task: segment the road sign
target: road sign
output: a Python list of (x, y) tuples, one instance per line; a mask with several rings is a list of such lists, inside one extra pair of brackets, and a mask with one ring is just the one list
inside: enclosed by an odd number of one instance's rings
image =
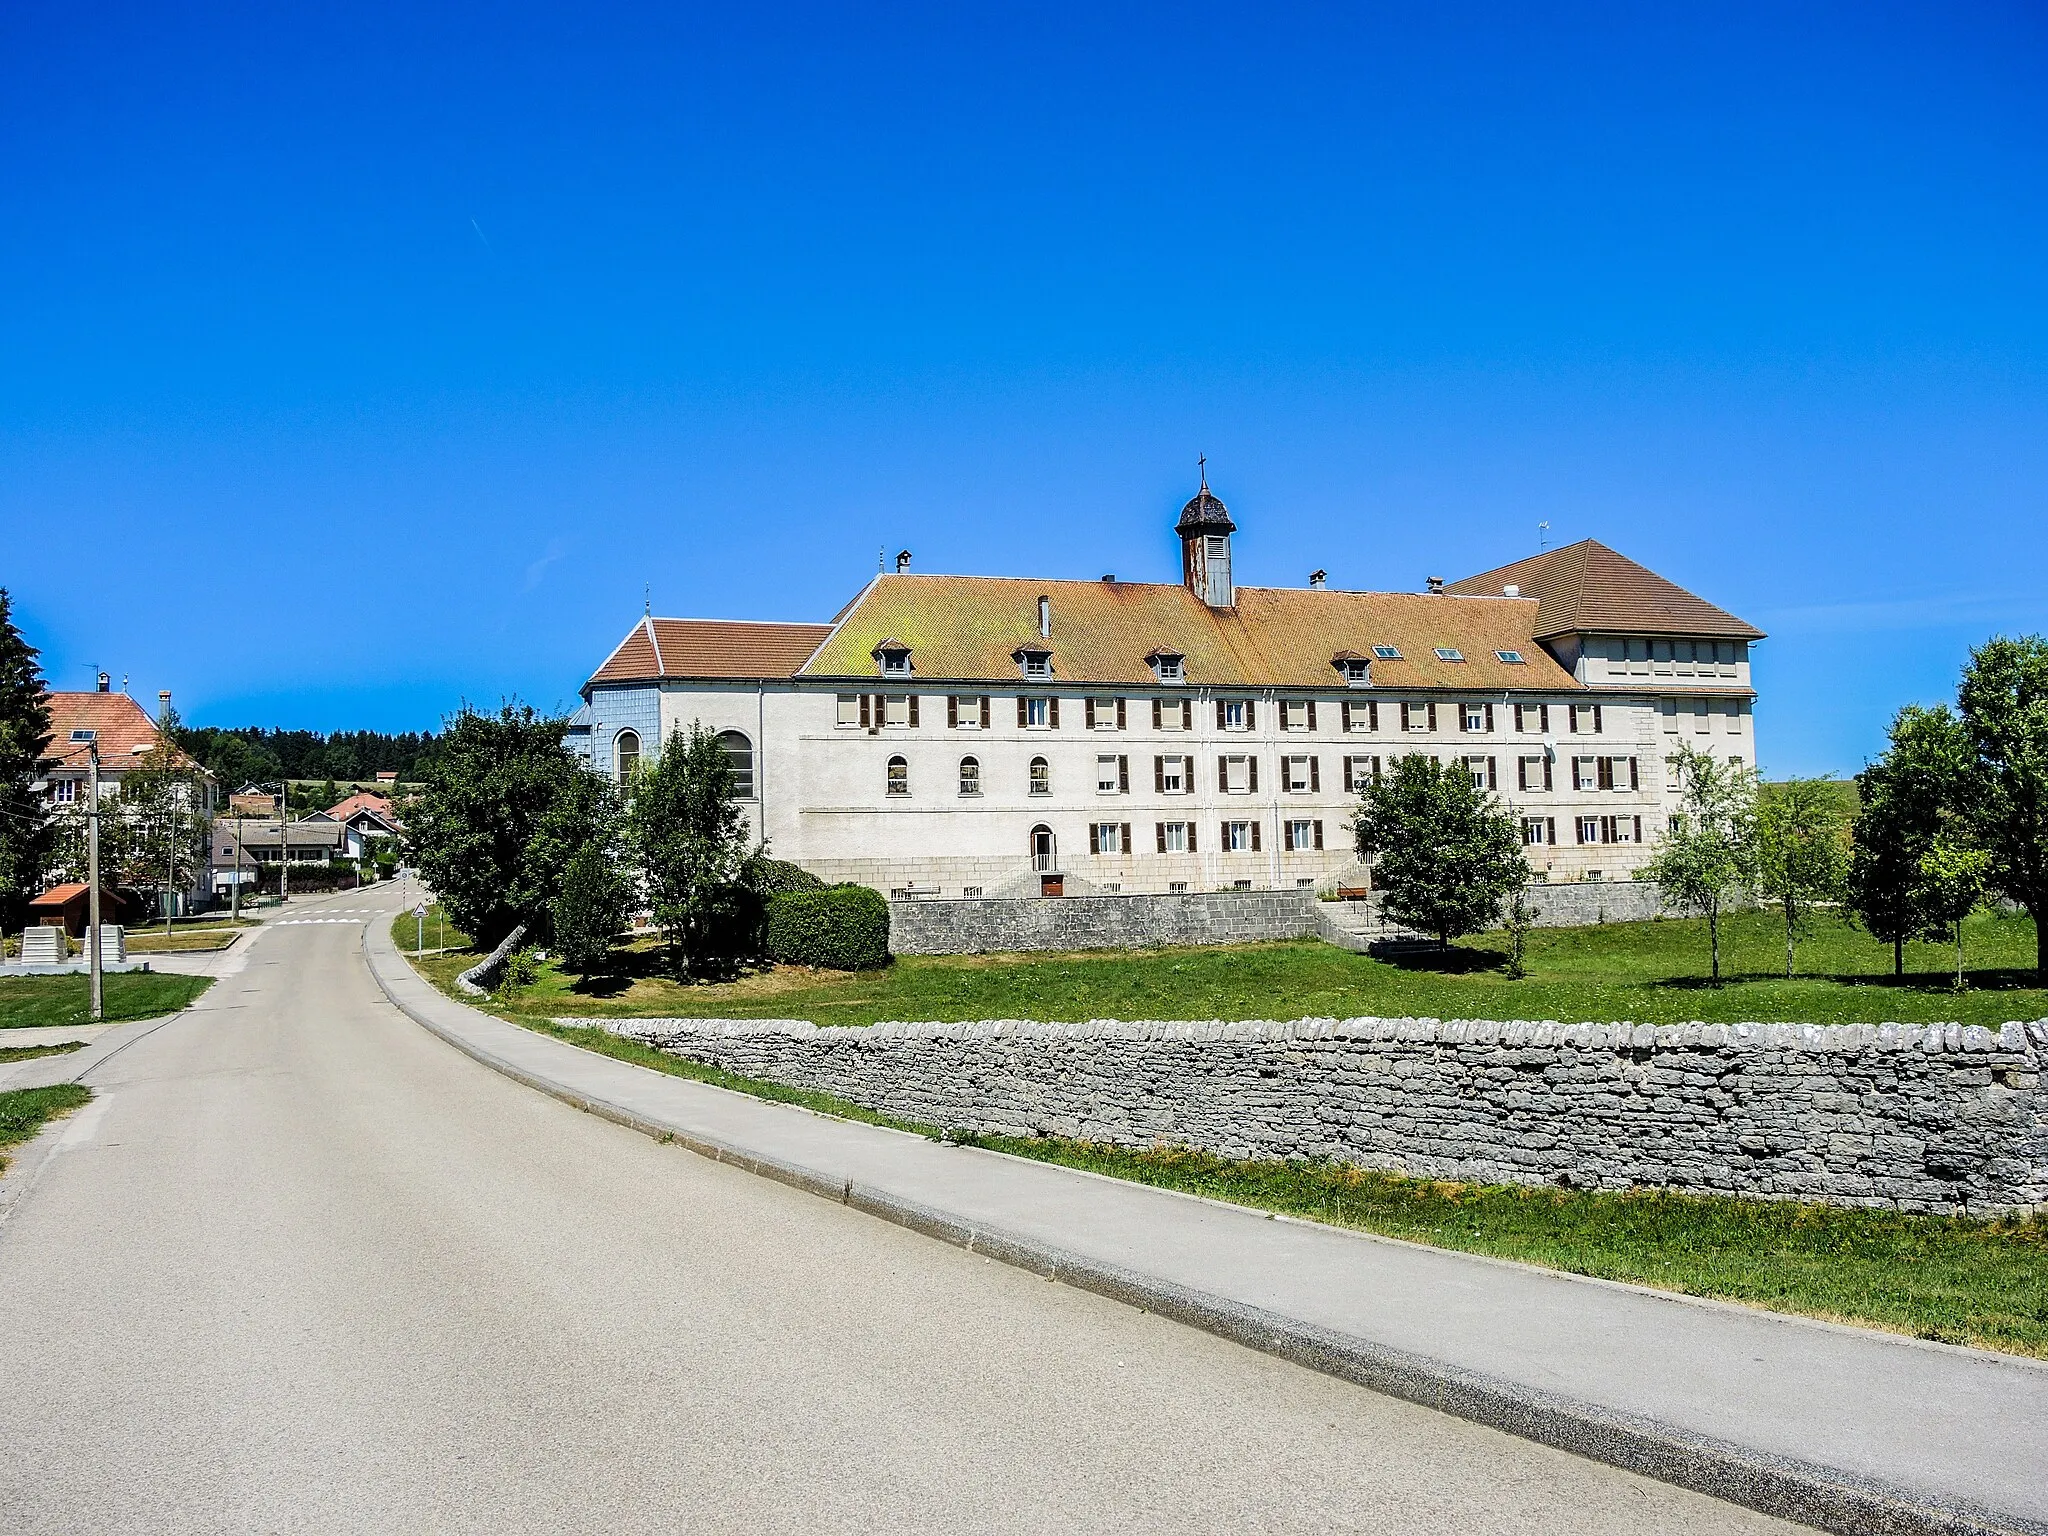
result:
[(426, 903), (422, 902), (416, 905), (414, 909), (414, 914), (416, 918), (423, 919), (427, 911)]

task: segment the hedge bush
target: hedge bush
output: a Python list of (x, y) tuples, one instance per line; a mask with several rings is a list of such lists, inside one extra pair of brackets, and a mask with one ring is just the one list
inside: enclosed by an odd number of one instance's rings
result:
[(850, 971), (880, 968), (888, 963), (889, 912), (884, 898), (873, 889), (856, 885), (839, 885), (816, 891), (789, 891), (770, 897), (766, 931), (766, 950), (775, 962)]
[(792, 862), (763, 857), (752, 860), (742, 878), (743, 882), (766, 897), (792, 892), (818, 892), (827, 888), (823, 880)]

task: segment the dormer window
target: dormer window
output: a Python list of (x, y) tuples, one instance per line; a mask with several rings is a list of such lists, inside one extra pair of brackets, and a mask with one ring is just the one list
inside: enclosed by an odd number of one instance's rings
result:
[(1372, 648), (1374, 657), (1383, 660), (1392, 660), (1401, 659), (1401, 653), (1396, 646), (1388, 644), (1377, 644)]
[(1455, 648), (1443, 647), (1435, 647), (1434, 654), (1439, 661), (1450, 663), (1462, 663), (1465, 659), (1461, 651)]
[(1020, 665), (1022, 676), (1028, 679), (1046, 679), (1052, 677), (1052, 662), (1050, 650), (1036, 647), (1025, 647), (1012, 654)]
[(910, 647), (892, 640), (885, 640), (878, 645), (872, 654), (877, 658), (882, 676), (909, 677), (912, 671)]
[(1353, 652), (1345, 651), (1336, 654), (1332, 659), (1332, 666), (1339, 672), (1348, 687), (1367, 687), (1370, 682), (1370, 659)]
[(1157, 681), (1163, 683), (1179, 684), (1185, 681), (1185, 658), (1181, 653), (1160, 649), (1150, 653), (1146, 659), (1152, 667)]

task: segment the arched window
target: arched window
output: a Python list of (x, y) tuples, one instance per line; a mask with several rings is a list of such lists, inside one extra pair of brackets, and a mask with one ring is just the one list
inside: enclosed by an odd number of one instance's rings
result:
[(614, 745), (615, 769), (620, 783), (627, 783), (637, 769), (642, 748), (638, 732), (628, 729), (619, 732), (615, 738)]
[(1042, 872), (1057, 870), (1056, 846), (1053, 832), (1047, 825), (1041, 824), (1032, 829), (1030, 836), (1030, 851), (1034, 870)]
[(890, 757), (887, 766), (887, 795), (892, 796), (907, 796), (909, 792), (907, 760), (900, 756)]
[(1050, 795), (1051, 791), (1049, 763), (1042, 756), (1031, 760), (1029, 768), (1029, 794), (1036, 796)]
[(963, 796), (978, 796), (981, 792), (981, 771), (978, 759), (970, 756), (961, 758), (959, 766), (959, 793)]
[(741, 799), (751, 799), (755, 796), (753, 750), (749, 739), (739, 731), (729, 730), (721, 733), (718, 739), (730, 762), (734, 776), (735, 794)]

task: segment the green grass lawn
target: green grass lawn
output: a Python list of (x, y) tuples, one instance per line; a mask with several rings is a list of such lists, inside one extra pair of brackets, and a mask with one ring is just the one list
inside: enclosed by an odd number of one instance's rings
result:
[[(47, 1120), (77, 1108), (92, 1099), (91, 1091), (76, 1083), (64, 1083), (41, 1088), (0, 1092), (0, 1150), (31, 1139)], [(0, 1169), (6, 1168), (7, 1158), (0, 1154)]]
[[(12, 977), (0, 980), (0, 1029), (87, 1024), (90, 1020), (89, 976), (77, 975)], [(104, 1022), (125, 1022), (172, 1013), (189, 1005), (213, 983), (211, 978), (158, 973), (128, 972), (103, 976)]]
[(35, 1046), (0, 1046), (0, 1064), (4, 1064), (73, 1052), (83, 1047), (84, 1041), (72, 1041), (63, 1043)]
[[(1905, 984), (1891, 981), (1891, 950), (1838, 917), (1820, 916), (1799, 949), (1800, 977), (1784, 979), (1782, 927), (1770, 913), (1750, 911), (1723, 922), (1724, 985), (1709, 986), (1704, 922), (1672, 920), (1531, 932), (1524, 981), (1505, 976), (1502, 934), (1461, 941), (1449, 951), (1382, 960), (1312, 941), (1135, 952), (900, 958), (883, 971), (851, 974), (772, 967), (724, 984), (681, 985), (659, 975), (651, 940), (621, 951), (619, 974), (586, 980), (545, 964), (535, 985), (494, 1002), (507, 1015), (797, 1017), (825, 1024), (862, 1025), (880, 1020), (1268, 1018), (1386, 1016), (1555, 1019), (1567, 1022), (2002, 1022), (2048, 1016), (2048, 993), (2034, 983), (2034, 926), (2027, 917), (1981, 916), (1966, 927), (1972, 989), (1959, 995), (1949, 988), (1952, 953), (1940, 945), (1909, 945)], [(427, 956), (420, 968), (446, 988), (475, 955)], [(394, 934), (409, 953), (414, 927), (408, 915), (394, 924)], [(466, 942), (451, 927), (448, 944)]]

